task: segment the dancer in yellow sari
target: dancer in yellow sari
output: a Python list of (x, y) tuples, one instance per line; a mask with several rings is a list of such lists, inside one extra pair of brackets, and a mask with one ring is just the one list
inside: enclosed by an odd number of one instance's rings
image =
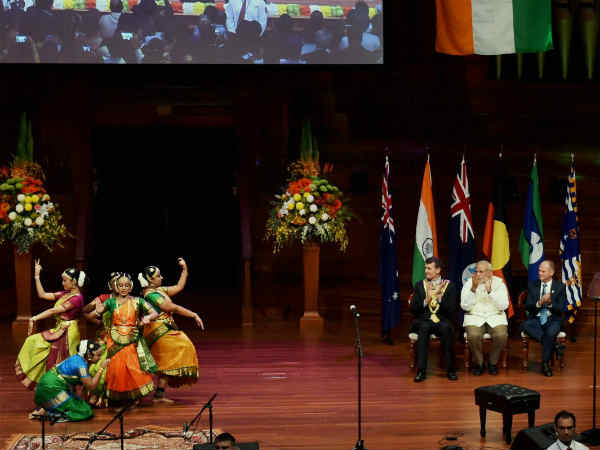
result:
[(146, 301), (152, 305), (159, 314), (158, 318), (144, 328), (144, 336), (158, 366), (159, 381), (153, 401), (172, 403), (172, 400), (165, 398), (165, 389), (167, 385), (177, 388), (186, 385), (194, 384), (198, 378), (198, 363), (196, 351), (194, 345), (185, 333), (178, 328), (173, 319), (173, 313), (193, 318), (201, 329), (205, 328), (198, 314), (172, 302), (170, 297), (182, 291), (185, 285), (188, 273), (185, 261), (180, 257), (178, 261), (183, 270), (176, 286), (162, 287), (162, 276), (157, 266), (146, 267), (138, 277), (140, 283), (144, 289), (143, 294)]
[[(54, 306), (30, 318), (28, 336), (19, 353), (15, 366), (15, 370), (17, 377), (27, 389), (33, 390), (38, 382), (47, 371), (70, 356), (76, 354), (80, 338), (79, 330), (77, 321), (84, 303), (80, 290), (85, 281), (85, 273), (74, 268), (67, 269), (62, 274), (63, 291), (52, 293), (45, 292), (40, 280), (40, 275), (42, 268), (38, 258), (35, 262), (34, 270), (37, 294), (42, 299), (56, 302)], [(32, 334), (35, 323), (53, 316), (56, 320), (56, 327), (39, 333)]]

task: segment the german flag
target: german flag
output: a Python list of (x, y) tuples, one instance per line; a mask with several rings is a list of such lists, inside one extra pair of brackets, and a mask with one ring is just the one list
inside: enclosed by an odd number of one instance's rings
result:
[(507, 315), (509, 319), (514, 315), (514, 311), (510, 294), (512, 281), (510, 258), (510, 250), (508, 228), (506, 222), (506, 212), (505, 203), (507, 199), (507, 182), (508, 178), (505, 166), (500, 155), (500, 160), (498, 166), (499, 170), (494, 177), (493, 192), (492, 199), (488, 207), (488, 213), (484, 233), (482, 250), (484, 254), (491, 262), (494, 275), (502, 278), (507, 286), (509, 297), (509, 304)]

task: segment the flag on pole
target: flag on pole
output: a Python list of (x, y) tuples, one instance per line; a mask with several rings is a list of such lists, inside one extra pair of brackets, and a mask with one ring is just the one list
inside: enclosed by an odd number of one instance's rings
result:
[(552, 35), (552, 6), (550, 0), (436, 0), (436, 52), (455, 55), (500, 55), (504, 54), (544, 52), (553, 48)]
[(512, 283), (512, 278), (510, 260), (510, 251), (508, 230), (506, 222), (506, 211), (505, 207), (507, 178), (506, 170), (502, 158), (500, 154), (499, 169), (494, 179), (492, 200), (488, 207), (488, 212), (484, 234), (482, 250), (491, 263), (494, 275), (502, 278), (506, 284), (509, 295), (509, 306), (507, 312), (508, 319), (514, 315), (514, 311), (510, 295), (510, 287)]
[(519, 247), (523, 264), (528, 270), (528, 281), (539, 280), (538, 267), (544, 260), (543, 235), (543, 226), (539, 188), (539, 183), (537, 165), (535, 157), (530, 175), (530, 182), (525, 212), (523, 227), (520, 234)]
[(562, 263), (562, 280), (566, 287), (566, 303), (564, 307), (569, 322), (571, 323), (575, 320), (575, 316), (582, 303), (582, 273), (581, 256), (579, 238), (580, 234), (579, 227), (578, 213), (576, 189), (576, 179), (574, 163), (572, 163), (568, 180), (567, 190), (565, 200), (565, 206), (559, 252)]
[(390, 167), (388, 158), (386, 155), (385, 168), (382, 185), (382, 196), (381, 200), (382, 212), (380, 232), (380, 253), (379, 278), (381, 286), (382, 300), (382, 336), (388, 335), (392, 329), (400, 321), (401, 309), (398, 294), (399, 276), (398, 278), (396, 243), (396, 235), (392, 211), (392, 198), (390, 186)]
[(430, 257), (438, 255), (436, 226), (432, 190), (432, 182), (429, 159), (429, 155), (428, 157), (424, 172), (416, 229), (416, 239), (413, 257), (412, 280), (413, 287), (417, 283), (425, 278), (425, 260)]
[(450, 220), (449, 229), (448, 249), (449, 253), (448, 262), (448, 278), (455, 283), (459, 292), (466, 281), (470, 279), (475, 269), (475, 254), (474, 235), (471, 208), (471, 202), (467, 172), (467, 166), (463, 156), (453, 187), (451, 194)]

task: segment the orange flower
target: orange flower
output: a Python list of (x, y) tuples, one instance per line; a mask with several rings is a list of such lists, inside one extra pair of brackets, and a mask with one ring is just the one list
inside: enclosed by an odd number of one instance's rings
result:
[(27, 176), (27, 172), (24, 168), (14, 167), (11, 170), (11, 176), (14, 177), (25, 177)]

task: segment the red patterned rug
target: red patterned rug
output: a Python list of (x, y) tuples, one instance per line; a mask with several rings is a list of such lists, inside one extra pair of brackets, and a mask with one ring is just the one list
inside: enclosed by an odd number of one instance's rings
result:
[[(168, 429), (150, 425), (133, 429), (126, 432), (124, 438), (124, 447), (128, 449), (190, 449), (195, 444), (207, 443), (209, 439), (209, 430), (188, 431), (187, 440), (183, 440), (182, 430)], [(85, 448), (92, 433), (85, 433), (59, 434), (53, 433), (45, 435), (45, 447), (49, 450), (79, 450)], [(8, 450), (37, 450), (42, 448), (42, 440), (40, 434), (21, 434), (15, 436), (9, 446)], [(99, 437), (89, 448), (97, 450), (105, 450), (120, 449), (120, 438), (118, 434), (108, 433)], [(223, 431), (218, 429), (213, 429), (213, 439)]]

